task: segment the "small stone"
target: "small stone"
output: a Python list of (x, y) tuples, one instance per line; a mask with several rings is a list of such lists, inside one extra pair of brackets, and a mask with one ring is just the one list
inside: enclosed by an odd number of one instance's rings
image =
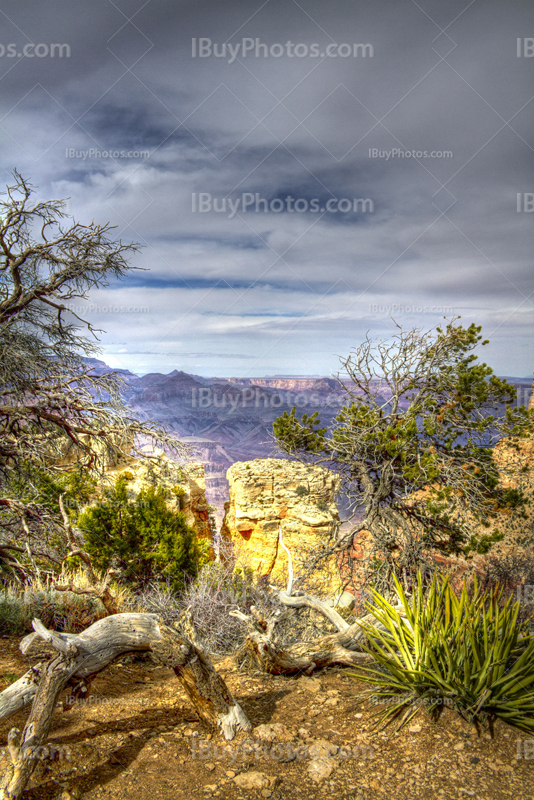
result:
[(207, 793), (208, 792), (215, 792), (217, 788), (217, 784), (207, 784), (203, 787), (203, 791)]
[(299, 684), (300, 688), (306, 689), (308, 691), (315, 693), (321, 691), (321, 683), (318, 679), (305, 676), (299, 677)]
[(363, 717), (363, 713), (356, 713), (355, 715), (354, 713), (354, 718), (357, 719), (361, 719)]
[(335, 766), (335, 763), (333, 759), (328, 757), (322, 757), (320, 758), (316, 758), (309, 763), (307, 770), (307, 772), (314, 782), (319, 783), (329, 778), (333, 771)]
[(263, 741), (271, 742), (279, 736), (287, 736), (289, 732), (287, 728), (282, 723), (274, 723), (272, 724), (262, 724), (254, 728), (253, 734)]
[(410, 733), (418, 733), (422, 730), (422, 726), (417, 724), (411, 726), (410, 725), (408, 729)]
[(205, 769), (211, 772), (215, 769), (215, 764), (209, 762), (204, 764)]
[(462, 742), (460, 742), (455, 745), (454, 745), (453, 749), (456, 751), (460, 751), (464, 749), (464, 743)]
[(309, 753), (312, 758), (319, 758), (333, 756), (339, 751), (339, 747), (324, 739), (319, 739), (309, 746)]
[(235, 771), (231, 770), (227, 770), (225, 773), (227, 777), (231, 779), (235, 777), (236, 775)]
[(254, 771), (249, 771), (238, 775), (234, 778), (234, 782), (239, 788), (248, 789), (263, 789), (267, 787), (270, 782), (266, 775), (260, 772)]
[(273, 792), (269, 789), (262, 789), (261, 792), (261, 796), (265, 798), (267, 798), (271, 797), (272, 793)]

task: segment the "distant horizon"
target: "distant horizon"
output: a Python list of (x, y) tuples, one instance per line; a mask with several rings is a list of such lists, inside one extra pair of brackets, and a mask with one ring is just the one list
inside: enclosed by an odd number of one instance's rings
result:
[[(240, 376), (236, 375), (230, 376), (207, 374), (203, 374), (199, 372), (189, 372), (183, 368), (175, 367), (169, 372), (160, 372), (157, 370), (149, 370), (143, 373), (135, 372), (130, 373), (140, 378), (150, 374), (158, 374), (168, 377), (177, 372), (182, 372), (193, 377), (197, 376), (207, 380), (211, 380), (216, 379), (228, 381), (237, 380), (290, 380), (310, 380), (335, 379), (336, 375), (304, 374), (280, 374), (270, 375)], [(495, 373), (499, 378), (509, 380), (525, 382), (533, 382), (534, 378), (534, 370), (532, 375), (522, 376), (518, 376), (504, 375)], [(95, 360), (102, 362), (111, 369), (115, 370), (122, 369), (113, 367), (101, 358)]]

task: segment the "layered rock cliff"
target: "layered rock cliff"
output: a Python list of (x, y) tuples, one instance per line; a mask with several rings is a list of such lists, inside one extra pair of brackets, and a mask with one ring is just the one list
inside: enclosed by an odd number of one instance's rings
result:
[[(251, 566), (255, 572), (282, 583), (286, 580), (288, 559), (279, 542), (279, 525), (282, 529), (284, 543), (291, 551), (296, 575), (303, 569), (315, 549), (335, 536), (339, 526), (339, 517), (336, 502), (336, 495), (339, 489), (339, 478), (323, 467), (305, 465), (290, 461), (270, 458), (234, 463), (227, 473), (231, 500), (225, 504), (225, 515), (221, 532), (224, 539), (231, 541), (243, 562)], [(331, 593), (337, 592), (341, 586), (336, 561), (331, 559), (316, 579), (315, 587)]]
[(282, 390), (289, 390), (296, 393), (307, 391), (319, 392), (323, 391), (330, 392), (337, 392), (340, 388), (339, 382), (335, 379), (331, 378), (288, 378), (255, 378), (251, 379), (243, 378), (232, 378), (228, 379), (235, 385), (242, 386), (256, 386)]

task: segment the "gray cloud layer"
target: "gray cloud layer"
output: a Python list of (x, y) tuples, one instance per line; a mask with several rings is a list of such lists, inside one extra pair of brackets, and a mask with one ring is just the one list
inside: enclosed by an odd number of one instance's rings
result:
[[(114, 365), (140, 372), (178, 368), (208, 374), (328, 373), (337, 367), (337, 357), (359, 343), (366, 331), (387, 337), (393, 330), (389, 314), (408, 326), (433, 327), (446, 314), (481, 323), (492, 344), (483, 353), (499, 373), (526, 375), (532, 370), (532, 214), (517, 211), (517, 195), (532, 192), (532, 66), (527, 36), (534, 35), (534, 9), (522, 2), (379, 2), (280, 0), (249, 2), (127, 2), (31, 0), (23, 4), (2, 3), (4, 56), (0, 57), (3, 144), (1, 165), (6, 182), (14, 166), (38, 185), (40, 197), (71, 197), (69, 209), (78, 220), (112, 221), (123, 239), (139, 240), (145, 247), (133, 262), (149, 270), (89, 298), (87, 313), (104, 331), (104, 357)], [(192, 58), (192, 40), (208, 39), (219, 47), (232, 45), (225, 58)], [(203, 194), (226, 212), (193, 212), (191, 196)], [(319, 58), (289, 56), (287, 41), (302, 47), (318, 44)], [(341, 55), (357, 45), (372, 44), (373, 53), (321, 58), (342, 44)], [(392, 151), (449, 152), (450, 157), (402, 157)], [(44, 55), (53, 43), (70, 45), (70, 57)], [(29, 52), (19, 58), (7, 55), (10, 42)], [(341, 212), (320, 211), (335, 199), (344, 201)], [(299, 199), (301, 208), (317, 206), (317, 213), (290, 210)], [(243, 44), (255, 47), (242, 56)], [(243, 214), (242, 203), (255, 199)], [(128, 154), (103, 157), (105, 151)]]

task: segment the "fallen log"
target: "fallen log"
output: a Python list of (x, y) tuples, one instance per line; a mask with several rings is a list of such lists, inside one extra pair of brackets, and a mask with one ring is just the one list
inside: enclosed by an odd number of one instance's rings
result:
[[(292, 674), (303, 672), (310, 675), (314, 670), (337, 664), (354, 666), (369, 658), (369, 654), (360, 650), (360, 642), (365, 635), (360, 625), (376, 624), (375, 618), (371, 615), (362, 618), (338, 632), (320, 637), (309, 642), (301, 642), (285, 645), (276, 641), (272, 621), (262, 620), (257, 610), (252, 607), (250, 616), (239, 611), (228, 612), (233, 616), (247, 623), (247, 632), (246, 649), (261, 670), (274, 675)], [(317, 608), (315, 602), (312, 607)]]
[[(278, 601), (289, 610), (308, 607), (322, 614), (337, 628), (337, 633), (329, 634), (308, 642), (299, 642), (291, 644), (284, 644), (278, 641), (276, 635), (276, 627), (282, 620), (287, 619), (287, 613), (277, 609), (264, 614), (253, 605), (248, 615), (239, 610), (230, 611), (229, 614), (245, 622), (247, 626), (247, 637), (244, 648), (252, 657), (259, 668), (268, 673), (278, 675), (304, 672), (310, 675), (313, 670), (336, 664), (354, 666), (369, 658), (369, 654), (362, 650), (361, 644), (365, 637), (365, 626), (370, 624), (379, 629), (385, 627), (372, 613), (356, 620), (350, 625), (332, 606), (317, 598), (300, 591), (293, 592), (294, 577), (291, 553), (284, 543), (281, 525), (279, 528), (279, 542), (288, 555), (288, 584), (285, 592), (271, 587), (277, 594)], [(402, 613), (403, 606), (399, 605), (395, 607)]]
[(100, 620), (78, 635), (48, 631), (38, 619), (33, 621), (34, 632), (21, 641), (21, 650), (26, 653), (37, 635), (49, 644), (58, 655), (48, 661), (43, 661), (0, 694), (0, 717), (7, 717), (32, 700), (32, 708), (22, 734), (15, 728), (10, 731), (7, 742), (12, 765), (5, 775), (0, 777), (0, 800), (19, 800), (29, 780), (36, 763), (36, 753), (42, 750), (51, 726), (54, 709), (61, 693), (68, 685), (74, 685), (76, 693), (87, 687), (95, 675), (118, 657), (130, 652), (149, 651), (154, 661), (173, 669), (201, 720), (211, 728), (219, 727), (226, 739), (232, 739), (238, 730), (250, 730), (251, 724), (200, 646), (177, 630), (161, 623), (155, 614), (132, 614), (115, 614)]

